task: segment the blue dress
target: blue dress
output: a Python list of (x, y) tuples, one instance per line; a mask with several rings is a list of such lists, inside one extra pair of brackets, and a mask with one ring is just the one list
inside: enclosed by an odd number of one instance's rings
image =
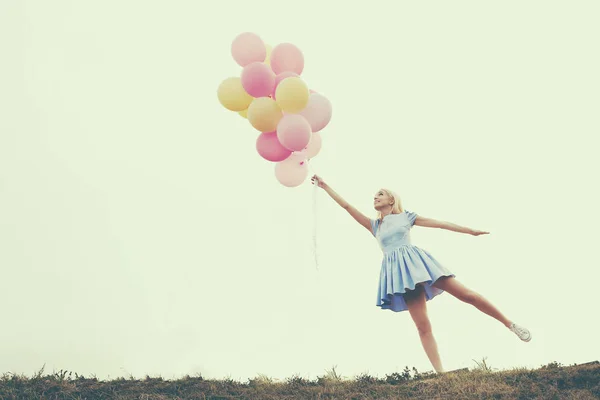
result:
[(380, 274), (376, 306), (398, 312), (408, 310), (403, 295), (406, 291), (415, 289), (418, 283), (424, 287), (427, 302), (444, 291), (431, 285), (443, 276), (455, 276), (426, 251), (411, 244), (410, 231), (418, 215), (409, 211), (405, 211), (399, 214), (390, 214), (384, 217), (383, 222), (378, 219), (371, 219), (371, 229), (383, 252), (383, 257)]

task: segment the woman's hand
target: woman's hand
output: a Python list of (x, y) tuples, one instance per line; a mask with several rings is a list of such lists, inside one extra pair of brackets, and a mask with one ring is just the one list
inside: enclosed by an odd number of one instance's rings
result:
[(489, 232), (477, 230), (471, 230), (471, 232), (469, 232), (471, 235), (476, 236), (483, 235), (491, 233)]
[(311, 179), (312, 184), (317, 184), (319, 188), (324, 188), (327, 186), (323, 179), (320, 177), (316, 175), (314, 175)]

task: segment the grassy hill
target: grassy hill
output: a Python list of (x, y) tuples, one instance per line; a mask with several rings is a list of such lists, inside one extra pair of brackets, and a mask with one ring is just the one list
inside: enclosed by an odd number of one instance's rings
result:
[(187, 376), (177, 380), (164, 380), (159, 377), (148, 377), (144, 379), (124, 378), (104, 381), (64, 371), (43, 375), (43, 369), (32, 377), (21, 376), (9, 373), (3, 375), (0, 381), (0, 400), (51, 399), (132, 399), (155, 400), (180, 399), (333, 399), (510, 399), (600, 399), (600, 363), (596, 361), (579, 365), (563, 366), (557, 363), (552, 363), (536, 369), (517, 369), (497, 371), (487, 366), (485, 359), (472, 370), (465, 369), (444, 374), (424, 373), (406, 367), (402, 373), (393, 373), (380, 378), (364, 374), (348, 379), (339, 376), (334, 368), (313, 381), (295, 375), (280, 382), (265, 376), (259, 376), (246, 382), (237, 382), (229, 379), (215, 380)]

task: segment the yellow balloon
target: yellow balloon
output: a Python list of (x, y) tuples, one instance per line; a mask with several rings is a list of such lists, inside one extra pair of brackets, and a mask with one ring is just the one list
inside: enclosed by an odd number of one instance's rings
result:
[(270, 132), (275, 131), (279, 122), (283, 116), (283, 112), (274, 100), (269, 97), (261, 97), (253, 100), (248, 108), (247, 117), (251, 125), (260, 132)]
[(300, 77), (290, 77), (282, 80), (277, 86), (275, 94), (276, 101), (282, 111), (289, 113), (297, 113), (303, 110), (308, 103), (309, 96), (310, 94), (309, 89), (305, 82)]
[(229, 77), (220, 84), (217, 91), (217, 95), (220, 102), (227, 109), (238, 112), (247, 109), (254, 98), (245, 91), (242, 85), (240, 77)]
[(239, 111), (238, 114), (244, 118), (247, 118), (247, 114), (248, 110), (246, 108), (245, 110)]
[(264, 62), (265, 64), (270, 66), (270, 59), (272, 48), (272, 46), (268, 44), (265, 43), (266, 49), (266, 58)]

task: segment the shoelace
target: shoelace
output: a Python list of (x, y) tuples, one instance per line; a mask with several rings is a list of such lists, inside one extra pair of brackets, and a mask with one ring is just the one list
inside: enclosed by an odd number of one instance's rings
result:
[(517, 325), (513, 325), (513, 331), (520, 335), (523, 335), (527, 333), (527, 331), (523, 328)]

